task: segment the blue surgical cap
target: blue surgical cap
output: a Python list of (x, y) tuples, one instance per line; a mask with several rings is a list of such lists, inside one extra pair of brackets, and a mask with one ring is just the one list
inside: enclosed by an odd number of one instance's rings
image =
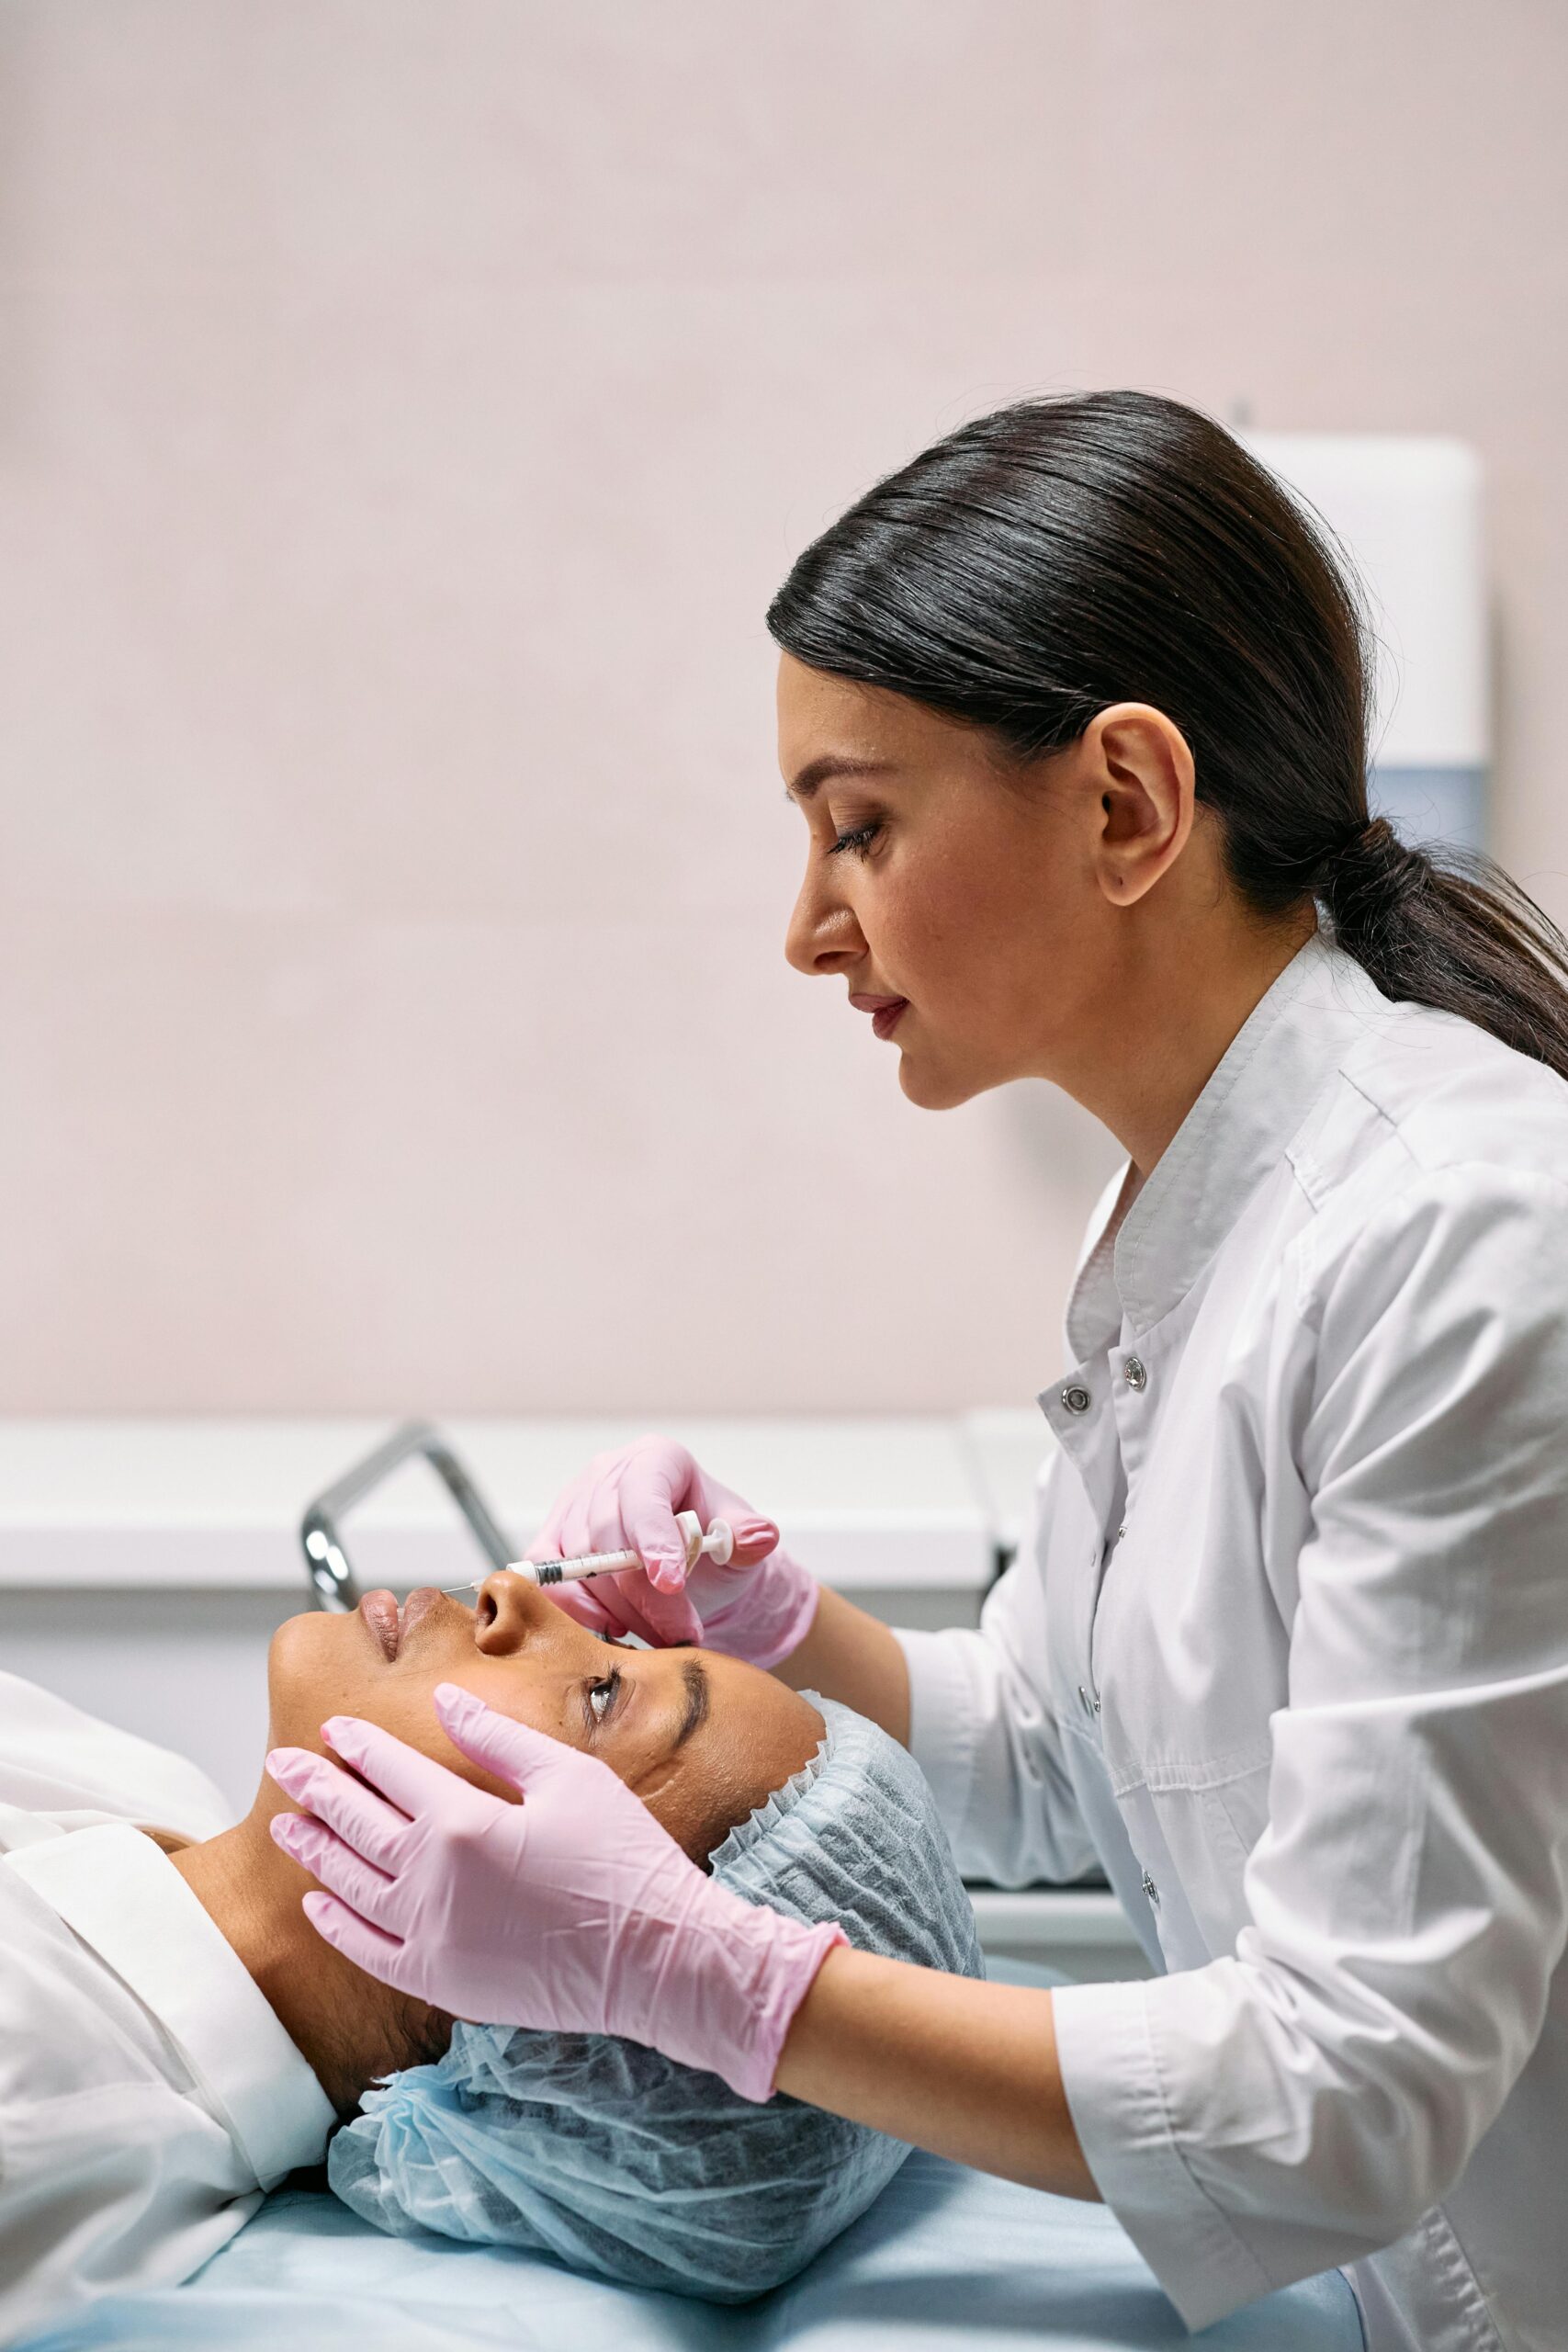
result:
[[(866, 2209), (908, 2155), (906, 2143), (778, 2094), (762, 2106), (742, 2099), (717, 2076), (689, 2069), (627, 2040), (457, 2024), (445, 2059), (393, 2076), (331, 2143), (330, 2185), (355, 2211), (393, 2234), (428, 2229), (457, 2239), (547, 2252), (582, 2272), (726, 2302), (742, 2301), (786, 2279)], [(815, 1758), (725, 1838), (710, 1859), (714, 1875), (743, 1897), (809, 1923), (838, 1919), (855, 1948), (973, 1977), (983, 1973), (972, 1912), (924, 1776), (904, 1749), (864, 1717), (811, 1693), (827, 1728)]]

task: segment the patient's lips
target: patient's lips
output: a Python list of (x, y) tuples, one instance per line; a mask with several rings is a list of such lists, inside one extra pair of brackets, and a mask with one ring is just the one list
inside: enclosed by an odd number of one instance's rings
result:
[(358, 1612), (376, 1637), (389, 1662), (397, 1657), (400, 1638), (400, 1615), (397, 1602), (389, 1589), (377, 1589), (364, 1594), (358, 1605)]

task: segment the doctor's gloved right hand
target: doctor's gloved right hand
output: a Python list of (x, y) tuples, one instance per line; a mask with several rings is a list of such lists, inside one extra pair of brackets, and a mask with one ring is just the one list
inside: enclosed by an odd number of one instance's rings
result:
[[(532, 1560), (626, 1548), (637, 1551), (646, 1567), (551, 1589), (551, 1597), (592, 1631), (635, 1634), (657, 1646), (694, 1641), (769, 1669), (792, 1653), (811, 1627), (819, 1596), (816, 1579), (780, 1546), (778, 1528), (731, 1490), (707, 1476), (686, 1449), (668, 1439), (649, 1435), (622, 1449), (601, 1454), (562, 1492), (527, 1556)], [(734, 1532), (734, 1555), (726, 1566), (701, 1557), (687, 1573), (684, 1543), (674, 1514), (695, 1511), (705, 1529), (722, 1519)]]
[(459, 1685), (436, 1686), (436, 1714), (452, 1743), (487, 1773), (519, 1792), (521, 1804), (491, 1794), (368, 1721), (334, 1716), (321, 1729), (348, 1771), (312, 1751), (284, 1747), (267, 1756), (267, 1772), (302, 1810), (273, 1816), (271, 1835), (320, 1884), (303, 1899), (312, 1925), (336, 1950), (370, 1974), (459, 2018), (553, 2030), (620, 2035), (725, 2079), (742, 2098), (767, 2100), (787, 2031), (827, 1953), (847, 1939), (836, 1924), (807, 1926), (747, 1902), (699, 1870), (630, 1788), (603, 1762), (493, 1711)]

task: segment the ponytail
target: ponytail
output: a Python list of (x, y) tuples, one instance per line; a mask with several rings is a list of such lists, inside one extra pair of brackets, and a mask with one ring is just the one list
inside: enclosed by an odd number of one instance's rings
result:
[(1320, 530), (1276, 480), (1214, 422), (1170, 399), (1113, 390), (1019, 404), (966, 425), (874, 487), (799, 557), (767, 614), (774, 639), (807, 666), (891, 690), (987, 730), (1022, 761), (1066, 747), (1111, 703), (1134, 699), (1165, 710), (1193, 751), (1197, 796), (1220, 818), (1228, 875), (1245, 902), (1265, 917), (1296, 909), (1309, 894), (1327, 910), (1337, 939), (1388, 997), (1454, 1012), (1568, 1078), (1568, 938), (1497, 865), (1476, 852), (1409, 847), (1367, 808), (1368, 630), (1355, 593)]
[(1568, 1078), (1568, 991), (1555, 973), (1568, 972), (1568, 939), (1501, 866), (1481, 854), (1445, 844), (1437, 855), (1403, 843), (1381, 818), (1350, 842), (1332, 864), (1318, 892), (1328, 910), (1338, 944), (1362, 966), (1384, 996), (1454, 1012)]

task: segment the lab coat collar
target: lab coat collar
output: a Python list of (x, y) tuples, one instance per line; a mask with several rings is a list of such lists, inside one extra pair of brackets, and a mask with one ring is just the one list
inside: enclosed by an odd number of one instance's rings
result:
[(141, 2000), (180, 2052), (205, 2100), (231, 2134), (262, 2188), (269, 2188), (292, 2169), (321, 2161), (335, 2115), (317, 2078), (227, 1940), (166, 1856), (140, 1829), (110, 1823), (29, 1845), (8, 1856), (4, 1866), (21, 1877)]
[(1130, 1160), (1103, 1193), (1080, 1259), (1065, 1320), (1069, 1359), (1082, 1365), (1126, 1336), (1139, 1339), (1179, 1304), (1236, 1223), (1253, 1193), (1276, 1165), (1351, 1043), (1396, 1012), (1356, 961), (1320, 929), (1306, 942), (1256, 1005), (1129, 1208), (1117, 1216)]

